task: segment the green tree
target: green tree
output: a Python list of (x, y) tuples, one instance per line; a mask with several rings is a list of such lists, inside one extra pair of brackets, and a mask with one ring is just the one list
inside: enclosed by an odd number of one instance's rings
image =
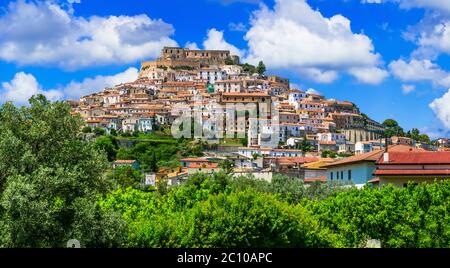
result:
[(158, 163), (155, 152), (154, 153), (153, 151), (152, 156), (149, 166), (149, 170), (152, 172), (157, 172), (158, 170)]
[(137, 188), (139, 188), (138, 187), (142, 181), (143, 177), (143, 175), (141, 171), (137, 170), (130, 166), (119, 166), (121, 167), (117, 167), (108, 174), (109, 179), (116, 182), (119, 187), (126, 188), (130, 187)]
[(422, 134), (420, 135), (419, 135), (418, 139), (419, 141), (424, 143), (431, 144), (431, 141), (428, 135), (426, 134)]
[(211, 194), (209, 186), (214, 185), (206, 178), (199, 187), (191, 184), (175, 189), (163, 196), (155, 196), (151, 193), (140, 193), (130, 189), (118, 191), (101, 202), (103, 207), (120, 211), (130, 226), (127, 245), (134, 247), (200, 247), (204, 248), (217, 247), (325, 247), (337, 246), (336, 236), (325, 228), (319, 229), (319, 224), (303, 206), (291, 206), (269, 194), (256, 192), (250, 188), (237, 192), (220, 192), (216, 194)]
[(98, 150), (102, 150), (103, 151), (107, 154), (108, 160), (110, 162), (115, 160), (117, 152), (118, 147), (116, 139), (112, 136), (102, 136), (98, 138), (97, 138), (95, 142), (95, 146)]
[(384, 133), (386, 137), (399, 136), (405, 136), (404, 129), (399, 126), (398, 122), (392, 119), (386, 119), (382, 124), (382, 125), (385, 129), (385, 133)]
[(228, 159), (226, 159), (219, 162), (219, 167), (227, 174), (231, 174), (233, 172), (234, 168), (234, 162)]
[(264, 61), (260, 61), (258, 64), (258, 66), (256, 68), (256, 72), (260, 75), (264, 75), (264, 74), (266, 71), (266, 67), (264, 63), (262, 62)]
[(326, 150), (322, 150), (321, 157), (324, 158), (336, 158), (337, 154), (337, 153), (328, 149), (324, 149)]
[(82, 128), (82, 132), (85, 133), (91, 133), (92, 131), (91, 127), (89, 126), (85, 126)]
[(243, 71), (248, 73), (252, 74), (256, 73), (256, 69), (255, 66), (252, 65), (247, 63), (242, 64), (241, 66), (243, 69)]
[(346, 247), (357, 247), (361, 242), (368, 238), (381, 240), (382, 247), (410, 247), (417, 248), (450, 247), (450, 217), (448, 204), (450, 197), (450, 181), (438, 182), (440, 183), (415, 185), (409, 184), (407, 188), (401, 188), (390, 186), (379, 188), (352, 189), (338, 194), (332, 198), (326, 199), (320, 202), (310, 203), (313, 207), (313, 213), (324, 228), (329, 228), (336, 231)]
[(413, 140), (418, 141), (419, 141), (420, 136), (420, 132), (419, 129), (415, 128), (413, 128), (412, 130), (411, 128), (410, 135), (410, 136)]
[(297, 143), (297, 147), (298, 149), (303, 151), (304, 152), (310, 152), (314, 149), (313, 148), (310, 143), (307, 139), (305, 135), (300, 143)]
[(96, 136), (104, 136), (106, 133), (107, 132), (103, 129), (101, 128), (96, 128), (92, 131), (94, 132)]
[(41, 94), (30, 99), (30, 106), (17, 108), (7, 101), (0, 109), (0, 222), (2, 237), (1, 246), (8, 247), (64, 247), (69, 239), (78, 239), (83, 247), (107, 247), (120, 245), (124, 229), (124, 224), (116, 213), (99, 207), (96, 202), (98, 197), (108, 192), (112, 185), (103, 175), (108, 165), (106, 155), (98, 151), (92, 143), (82, 141), (80, 131), (83, 123), (80, 117), (71, 115), (71, 108), (66, 102), (50, 102)]

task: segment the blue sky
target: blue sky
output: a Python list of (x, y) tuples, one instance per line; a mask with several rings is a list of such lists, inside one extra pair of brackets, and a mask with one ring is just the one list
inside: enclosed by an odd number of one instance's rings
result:
[(54, 0), (48, 1), (34, 0), (0, 1), (0, 101), (10, 100), (23, 105), (30, 94), (43, 93), (53, 99), (74, 98), (136, 77), (140, 61), (156, 57), (164, 44), (215, 49), (230, 49), (246, 61), (254, 63), (261, 59), (266, 63), (269, 73), (287, 76), (295, 86), (305, 90), (312, 88), (330, 98), (355, 102), (363, 112), (380, 122), (387, 118), (395, 118), (406, 130), (416, 127), (434, 137), (447, 135), (450, 125), (450, 2), (445, 0), (424, 1), (420, 0), (220, 0), (169, 1), (141, 0)]

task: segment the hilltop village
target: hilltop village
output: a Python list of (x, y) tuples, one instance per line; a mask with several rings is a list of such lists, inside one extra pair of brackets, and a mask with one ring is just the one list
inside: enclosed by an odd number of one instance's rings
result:
[[(107, 88), (100, 92), (84, 96), (78, 101), (70, 101), (74, 114), (79, 114), (91, 129), (102, 129), (108, 133), (114, 132), (119, 133), (133, 132), (152, 133), (155, 129), (170, 128), (183, 114), (192, 116), (200, 111), (199, 119), (203, 130), (216, 133), (226, 129), (227, 135), (214, 135), (213, 139), (220, 138), (215, 150), (205, 151), (202, 157), (181, 159), (178, 168), (160, 170), (153, 174), (146, 174), (146, 181), (153, 185), (162, 178), (167, 178), (172, 185), (179, 184), (196, 172), (215, 172), (220, 169), (218, 161), (226, 160), (232, 163), (233, 172), (237, 175), (250, 174), (258, 178), (270, 180), (274, 173), (281, 173), (301, 179), (306, 183), (336, 181), (358, 185), (391, 183), (402, 185), (406, 182), (405, 174), (413, 175), (413, 179), (420, 181), (448, 175), (450, 161), (440, 164), (439, 168), (432, 167), (436, 159), (446, 159), (447, 152), (436, 152), (448, 146), (448, 140), (439, 140), (441, 146), (435, 146), (406, 137), (396, 136), (384, 137), (385, 127), (360, 111), (356, 104), (343, 100), (329, 99), (313, 91), (291, 88), (289, 78), (267, 74), (263, 62), (256, 66), (240, 63), (240, 59), (228, 51), (212, 50), (193, 50), (175, 47), (164, 47), (159, 58), (141, 64), (139, 78), (135, 81)], [(243, 112), (231, 104), (253, 105), (257, 113)], [(136, 160), (119, 160), (113, 164), (137, 166)], [(402, 165), (402, 169), (388, 168), (392, 161)], [(245, 120), (233, 120), (240, 114)], [(264, 133), (269, 133), (270, 143)]]

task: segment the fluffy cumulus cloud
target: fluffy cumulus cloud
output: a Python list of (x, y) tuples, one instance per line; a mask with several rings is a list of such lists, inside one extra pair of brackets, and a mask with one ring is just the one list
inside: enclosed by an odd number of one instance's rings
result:
[(62, 91), (67, 98), (75, 99), (88, 94), (99, 91), (107, 87), (111, 87), (123, 83), (134, 81), (138, 78), (139, 72), (136, 68), (132, 67), (125, 71), (117, 74), (108, 76), (104, 76), (100, 75), (93, 78), (87, 78), (80, 82), (74, 81), (71, 82), (60, 90)]
[(52, 101), (64, 99), (77, 99), (84, 95), (99, 91), (107, 87), (111, 87), (115, 85), (136, 80), (138, 76), (138, 70), (132, 67), (123, 72), (114, 75), (106, 76), (102, 76), (100, 75), (93, 78), (87, 78), (80, 82), (74, 81), (65, 86), (59, 87), (55, 89), (44, 90), (37, 80), (33, 75), (22, 72), (16, 73), (14, 77), (11, 81), (2, 83), (0, 89), (0, 101), (11, 101), (18, 105), (22, 105), (27, 104), (30, 97), (37, 94), (42, 94)]
[(382, 62), (379, 54), (374, 51), (374, 47), (370, 38), (363, 34), (353, 33), (350, 26), (350, 21), (341, 15), (336, 15), (329, 18), (324, 17), (319, 11), (314, 10), (303, 0), (276, 0), (274, 8), (270, 9), (264, 5), (254, 12), (250, 22), (250, 28), (244, 37), (248, 42), (248, 50), (247, 61), (255, 63), (262, 59), (267, 65), (276, 68), (288, 68), (295, 69), (300, 73), (319, 82), (331, 82), (335, 80), (340, 72), (345, 72), (355, 76), (360, 82), (375, 84), (380, 82), (388, 75), (380, 66)]
[(37, 94), (41, 94), (45, 95), (48, 99), (52, 100), (56, 100), (61, 98), (63, 94), (57, 90), (52, 90), (44, 91), (34, 76), (23, 72), (18, 72), (10, 82), (3, 82), (1, 87), (0, 96), (2, 101), (11, 101), (19, 105), (23, 105), (28, 103), (29, 98)]
[(438, 118), (447, 129), (450, 129), (450, 90), (447, 90), (449, 91), (440, 98), (435, 99), (432, 103), (429, 104), (430, 109), (431, 108)]
[(446, 54), (450, 55), (450, 19), (443, 17), (432, 17), (432, 15), (428, 15), (418, 26), (412, 28), (412, 32), (409, 33), (418, 46), (418, 47), (413, 53), (414, 56), (420, 58), (429, 58), (433, 59), (442, 54)]
[(203, 45), (204, 49), (213, 50), (229, 50), (232, 55), (236, 55), (240, 57), (242, 57), (244, 53), (244, 52), (233, 45), (229, 43), (224, 39), (224, 35), (223, 31), (220, 31), (214, 28), (213, 28), (209, 30), (208, 30), (206, 39), (204, 40)]
[[(203, 49), (210, 50), (229, 50), (232, 55), (236, 55), (240, 57), (241, 57), (245, 54), (245, 50), (242, 50), (231, 44), (225, 40), (223, 31), (220, 31), (214, 28), (207, 30), (207, 35), (202, 44), (203, 48)], [(185, 45), (186, 48), (193, 49), (200, 49), (196, 42), (187, 42)]]
[(386, 70), (375, 67), (366, 67), (362, 68), (352, 68), (348, 71), (353, 75), (360, 81), (367, 84), (373, 84), (375, 85), (381, 83), (389, 74)]
[(432, 9), (439, 10), (450, 13), (450, 1), (446, 0), (361, 0), (361, 3), (374, 4), (379, 4), (384, 3), (391, 2), (399, 4), (400, 7), (405, 9), (416, 8), (427, 8)]
[(35, 1), (19, 0), (9, 4), (4, 12), (0, 13), (0, 59), (22, 65), (55, 65), (67, 69), (77, 69), (93, 65), (124, 64), (158, 56), (162, 47), (166, 45), (173, 46), (178, 44), (170, 37), (174, 32), (174, 28), (160, 19), (152, 19), (146, 15), (126, 16), (115, 16), (101, 17), (95, 16), (88, 18), (79, 17), (75, 16), (72, 8), (67, 8), (55, 1)]
[(408, 62), (402, 59), (400, 59), (390, 63), (389, 66), (392, 74), (397, 78), (404, 82), (417, 82), (426, 81), (431, 82), (437, 86), (442, 87), (450, 87), (450, 73), (443, 70), (437, 65), (426, 59), (422, 60), (413, 59)]

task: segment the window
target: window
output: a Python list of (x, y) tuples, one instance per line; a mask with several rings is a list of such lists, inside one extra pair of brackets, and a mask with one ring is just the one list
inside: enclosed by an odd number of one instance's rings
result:
[(332, 171), (331, 173), (330, 176), (331, 174), (330, 179), (333, 180), (333, 177), (334, 173)]
[(339, 181), (339, 172), (337, 170), (336, 175), (336, 176)]
[(351, 170), (348, 170), (348, 180), (351, 180), (351, 176), (352, 174)]
[(341, 179), (343, 180), (344, 179), (343, 175), (343, 171), (341, 171)]

